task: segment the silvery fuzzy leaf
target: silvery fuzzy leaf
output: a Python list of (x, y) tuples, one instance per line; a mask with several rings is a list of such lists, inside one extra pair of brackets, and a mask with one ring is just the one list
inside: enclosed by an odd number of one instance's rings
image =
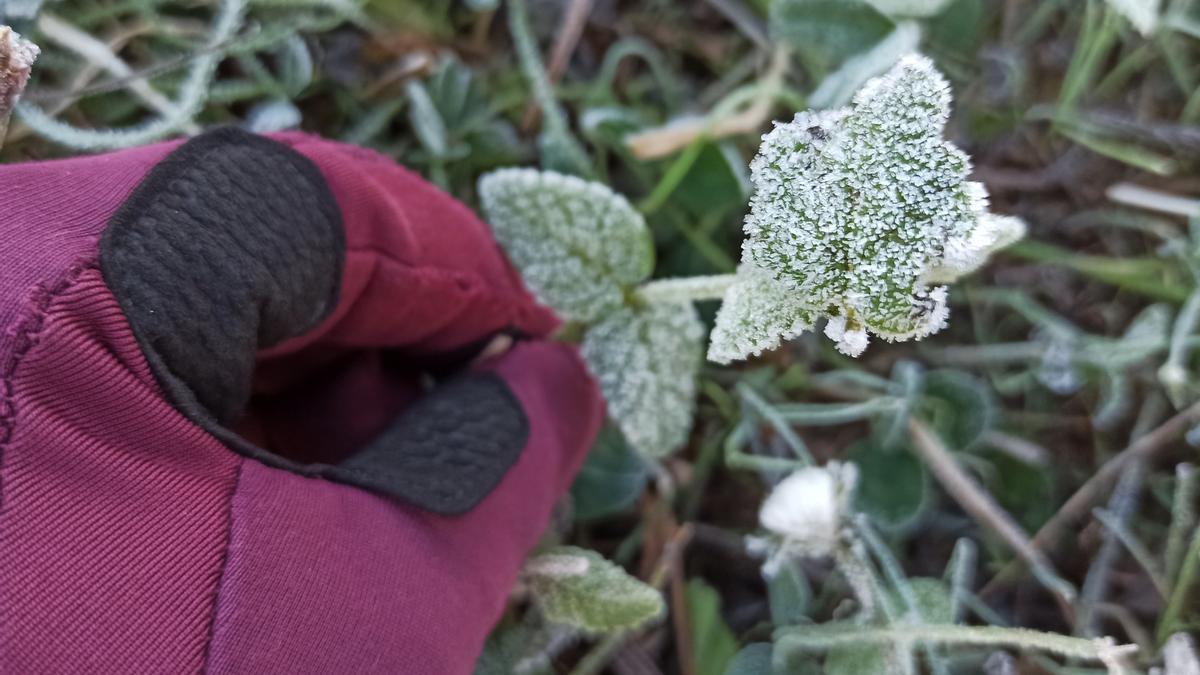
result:
[(601, 184), (562, 174), (526, 169), (503, 169), (487, 174), (478, 183), (484, 212), (498, 240), (535, 296), (565, 319), (589, 323), (622, 306), (627, 290), (648, 277), (653, 267), (653, 243), (643, 218), (626, 199)]
[(710, 340), (707, 359), (723, 364), (749, 357), (777, 347), (782, 340), (790, 340), (813, 326), (817, 313), (802, 302), (799, 294), (786, 284), (775, 279), (772, 274), (751, 264), (743, 264), (738, 272), (738, 280), (725, 293)]
[(661, 595), (657, 590), (626, 573), (623, 569), (593, 551), (571, 546), (560, 546), (526, 560), (522, 574), (545, 618), (554, 623), (567, 625), (588, 633), (602, 633), (636, 628), (662, 615), (665, 608)]
[(886, 75), (867, 81), (848, 108), (816, 113), (804, 112), (766, 134), (751, 167), (755, 191), (744, 227), (743, 261), (765, 270), (791, 289), (792, 298), (817, 316), (829, 316), (825, 332), (844, 353), (855, 356), (865, 350), (869, 332), (890, 340), (918, 339), (943, 329), (948, 315), (947, 288), (933, 284), (977, 268), (992, 250), (1015, 239), (1024, 229), (1016, 219), (990, 216), (984, 187), (966, 180), (971, 168), (967, 155), (941, 137), (950, 107), (950, 87), (928, 58), (913, 54), (904, 57)]
[(696, 374), (702, 359), (704, 328), (691, 302), (653, 303), (641, 308), (620, 308), (587, 330), (582, 343), (582, 356), (597, 379), (608, 405), (609, 414), (633, 449), (649, 457), (663, 457), (685, 442), (691, 427), (696, 389)]

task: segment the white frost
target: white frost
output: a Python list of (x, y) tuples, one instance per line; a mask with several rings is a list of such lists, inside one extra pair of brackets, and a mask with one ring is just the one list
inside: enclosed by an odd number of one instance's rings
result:
[(782, 537), (782, 545), (779, 552), (804, 557), (818, 557), (830, 555), (839, 543), (857, 476), (855, 465), (832, 462), (824, 467), (810, 467), (798, 470), (779, 483), (764, 502), (760, 510), (759, 519), (762, 526), (769, 531)]
[(856, 356), (864, 351), (871, 333), (888, 340), (920, 339), (945, 327), (948, 316), (947, 287), (939, 285), (979, 268), (991, 252), (1018, 239), (1025, 231), (1020, 219), (990, 215), (984, 186), (966, 179), (972, 169), (967, 155), (941, 137), (952, 101), (948, 84), (928, 58), (915, 54), (903, 57), (888, 73), (866, 82), (846, 109), (802, 113), (766, 134), (751, 167), (754, 192), (744, 226), (742, 281), (729, 288), (708, 353), (712, 361), (725, 362), (769, 349), (826, 316), (826, 332), (842, 352)]

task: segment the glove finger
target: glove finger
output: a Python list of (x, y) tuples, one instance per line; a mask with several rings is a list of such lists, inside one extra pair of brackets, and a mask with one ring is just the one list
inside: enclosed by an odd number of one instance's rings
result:
[[(442, 511), (468, 509), (503, 473), (523, 443), (518, 405), (485, 375), (432, 399), (397, 430), (386, 427), (412, 396), (418, 367), (463, 361), (499, 329), (544, 334), (555, 321), (522, 289), (482, 223), (456, 201), (378, 155), (306, 137), (286, 137), (294, 146), (227, 128), (200, 136), (179, 147), (150, 172), (111, 218), (100, 243), (100, 266), (155, 374), (176, 407), (234, 449), (272, 465), (380, 490)], [(386, 455), (399, 462), (391, 471), (418, 474), (439, 458), (428, 447), (453, 444), (476, 451), (478, 481), (457, 486), (384, 480), (383, 465), (339, 466), (339, 460), (353, 454), (359, 463)], [(437, 419), (466, 402), (496, 432), (467, 443), (467, 430), (453, 438), (410, 420)], [(295, 447), (263, 445), (289, 435), (280, 426), (321, 430)], [(297, 403), (317, 412), (308, 421), (294, 424)], [(389, 438), (356, 455), (361, 443), (383, 432)], [(382, 453), (379, 447), (411, 447), (411, 451)], [(349, 413), (338, 403), (352, 400), (357, 410)], [(464, 450), (453, 457), (463, 463), (471, 456)], [(255, 388), (263, 399), (250, 404)], [(410, 440), (427, 436), (425, 447)]]

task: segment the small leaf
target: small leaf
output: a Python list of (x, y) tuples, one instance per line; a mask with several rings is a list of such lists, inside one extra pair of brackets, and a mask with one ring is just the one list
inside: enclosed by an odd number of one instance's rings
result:
[(776, 628), (805, 622), (812, 593), (808, 580), (795, 563), (784, 562), (774, 575), (767, 579), (768, 598), (772, 623)]
[(884, 449), (871, 442), (862, 442), (851, 448), (847, 458), (859, 467), (859, 478), (855, 497), (856, 507), (868, 515), (874, 523), (884, 530), (893, 531), (909, 528), (918, 521), (928, 504), (930, 488), (928, 475), (922, 463), (909, 451)]
[(935, 370), (925, 374), (922, 383), (922, 405), (925, 415), (942, 438), (955, 450), (964, 450), (973, 448), (994, 423), (998, 408), (991, 391), (985, 383), (964, 372), (952, 370)]
[(654, 303), (639, 309), (621, 308), (587, 330), (582, 343), (582, 355), (599, 382), (608, 406), (608, 413), (634, 449), (649, 457), (665, 456), (684, 443), (691, 428), (696, 388), (696, 376), (702, 357), (704, 328), (692, 303)]
[(409, 117), (414, 131), (424, 148), (434, 157), (445, 157), (448, 148), (447, 135), (444, 122), (423, 84), (414, 80), (405, 84), (405, 92), (409, 102)]
[[(938, 579), (923, 577), (915, 577), (907, 581), (916, 602), (916, 608), (920, 614), (920, 618), (923, 623), (934, 624), (949, 624), (954, 623), (952, 603), (949, 589), (944, 582)], [(900, 594), (896, 592), (895, 597), (898, 606), (906, 606)]]
[(745, 159), (740, 156), (732, 144), (706, 143), (672, 195), (671, 199), (697, 218), (719, 218), (734, 209), (742, 210), (750, 191)]
[(687, 582), (686, 591), (687, 606), (692, 634), (694, 657), (698, 675), (723, 675), (738, 650), (738, 642), (722, 617), (720, 611), (721, 600), (717, 591), (699, 578), (692, 578)]
[(710, 361), (725, 364), (773, 349), (784, 340), (790, 340), (811, 327), (816, 317), (815, 312), (800, 303), (800, 294), (788, 286), (776, 280), (771, 273), (751, 264), (744, 264), (739, 268), (737, 280), (725, 294), (712, 333), (707, 357)]
[(624, 304), (625, 290), (649, 277), (653, 264), (653, 244), (644, 220), (628, 201), (604, 185), (561, 174), (527, 169), (503, 169), (485, 175), (478, 184), (484, 211), (500, 242), (534, 294), (566, 320), (591, 323)]
[(772, 655), (773, 645), (769, 643), (753, 643), (741, 649), (729, 663), (723, 675), (772, 675)]
[(595, 443), (571, 488), (576, 520), (583, 521), (600, 518), (627, 509), (642, 492), (648, 477), (646, 462), (630, 448), (619, 430), (607, 424), (601, 431)]
[(531, 558), (525, 564), (523, 575), (546, 619), (555, 623), (567, 625), (589, 633), (609, 632), (636, 628), (660, 616), (665, 607), (660, 593), (593, 551), (570, 546), (561, 546)]

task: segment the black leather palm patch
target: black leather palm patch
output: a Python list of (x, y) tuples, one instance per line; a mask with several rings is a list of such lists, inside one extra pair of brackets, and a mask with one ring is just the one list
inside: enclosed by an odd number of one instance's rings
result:
[(517, 460), (529, 434), (528, 422), (519, 402), (502, 379), (490, 373), (465, 377), (444, 384), (409, 407), (392, 425), (366, 448), (339, 465), (329, 467), (324, 473), (327, 477), (389, 493), (440, 513), (462, 513), (473, 507), (500, 482), (506, 469)]
[(229, 429), (243, 413), (249, 400), (257, 351), (312, 330), (337, 306), (345, 256), (344, 230), (338, 204), (316, 165), (286, 145), (234, 129), (219, 129), (186, 142), (153, 169), (112, 218), (100, 242), (101, 271), (124, 312), (150, 366), (174, 406), (235, 450), (282, 469), (368, 488), (442, 514), (466, 512), (493, 490), (528, 441), (528, 422), (519, 403), (503, 381), (490, 375), (468, 377), (439, 388), (404, 412), (394, 424), (362, 450), (339, 465), (301, 464), (254, 445)]

